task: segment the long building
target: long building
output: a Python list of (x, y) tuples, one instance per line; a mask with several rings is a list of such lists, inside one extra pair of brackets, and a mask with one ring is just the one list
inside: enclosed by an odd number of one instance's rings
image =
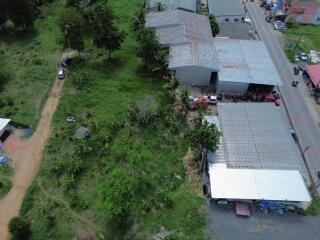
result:
[(277, 202), (287, 204), (292, 204), (305, 209), (311, 203), (311, 198), (303, 177), (303, 163), (300, 153), (280, 112), (273, 104), (267, 103), (224, 103), (218, 105), (218, 116), (206, 116), (204, 119), (210, 123), (215, 124), (222, 133), (219, 148), (215, 153), (208, 153), (207, 158), (207, 162), (208, 176), (210, 181), (209, 194), (212, 199), (226, 199), (230, 201), (264, 201)]

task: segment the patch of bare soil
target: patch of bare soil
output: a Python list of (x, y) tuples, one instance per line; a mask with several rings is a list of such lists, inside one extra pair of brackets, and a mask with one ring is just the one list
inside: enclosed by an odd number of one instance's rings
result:
[(63, 88), (64, 81), (56, 79), (41, 114), (38, 126), (32, 137), (26, 140), (21, 140), (14, 136), (9, 137), (4, 145), (4, 149), (8, 155), (12, 158), (15, 173), (12, 179), (13, 186), (9, 193), (4, 198), (0, 200), (0, 239), (3, 240), (8, 239), (8, 224), (12, 218), (18, 215), (24, 196), (36, 175), (43, 156), (43, 152), (45, 145), (51, 134), (51, 121), (59, 101), (60, 94)]

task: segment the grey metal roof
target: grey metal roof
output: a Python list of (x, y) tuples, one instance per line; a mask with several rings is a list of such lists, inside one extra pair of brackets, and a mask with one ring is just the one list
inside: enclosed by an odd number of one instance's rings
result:
[(244, 40), (240, 40), (224, 38), (215, 38), (214, 43), (221, 68), (218, 74), (219, 80), (220, 81), (243, 83), (248, 83), (268, 85), (280, 85), (282, 84), (276, 68), (263, 41)]
[(169, 69), (175, 69), (180, 67), (191, 66), (195, 66), (205, 68), (214, 71), (218, 71), (219, 69), (214, 45), (212, 41), (209, 42), (193, 41), (187, 44), (172, 46), (170, 47), (169, 62)]
[(284, 121), (279, 109), (275, 107), (273, 103), (223, 103), (218, 105), (218, 116), (222, 133), (222, 142), (224, 147), (226, 160), (228, 168), (243, 168), (266, 169), (276, 169), (299, 170), (303, 169), (301, 165), (302, 161), (298, 149), (293, 140), (290, 132)]
[(244, 16), (245, 14), (244, 9), (241, 3), (240, 4), (240, 0), (208, 0), (208, 3), (209, 13), (214, 15), (215, 16)]
[(197, 0), (149, 0), (149, 7), (151, 8), (155, 8), (159, 2), (161, 2), (165, 8), (166, 10), (177, 9), (182, 9), (190, 11), (196, 12), (197, 2)]
[(168, 11), (153, 13), (149, 13), (146, 18), (146, 27), (151, 27), (156, 29), (156, 33), (159, 38), (160, 44), (165, 44), (169, 46), (173, 45), (180, 44), (182, 39), (186, 43), (192, 40), (209, 41), (212, 39), (212, 33), (208, 17), (206, 16), (181, 10), (171, 10), (173, 11)]
[(248, 24), (240, 23), (240, 22), (238, 23), (218, 23), (219, 27), (219, 32), (218, 37), (228, 37), (233, 39), (237, 39), (250, 40), (251, 38), (250, 39)]

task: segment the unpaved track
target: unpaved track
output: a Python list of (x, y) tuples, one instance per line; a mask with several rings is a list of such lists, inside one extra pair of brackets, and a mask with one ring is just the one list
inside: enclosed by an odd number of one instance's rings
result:
[(36, 175), (43, 156), (43, 152), (45, 145), (51, 134), (51, 121), (59, 101), (60, 94), (63, 88), (64, 81), (56, 79), (46, 103), (41, 114), (38, 126), (32, 137), (27, 140), (22, 141), (18, 149), (8, 153), (13, 160), (13, 162), (15, 173), (12, 179), (13, 186), (9, 193), (4, 198), (0, 200), (0, 240), (4, 240), (8, 239), (8, 224), (12, 218), (18, 215), (25, 193)]

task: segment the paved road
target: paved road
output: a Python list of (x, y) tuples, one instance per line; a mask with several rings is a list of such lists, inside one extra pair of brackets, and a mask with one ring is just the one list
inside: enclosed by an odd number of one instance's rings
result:
[(256, 211), (255, 210), (250, 218), (243, 218), (237, 217), (233, 211), (229, 209), (223, 209), (219, 208), (214, 204), (208, 204), (209, 220), (208, 232), (213, 234), (219, 240), (298, 240), (320, 240), (320, 218), (309, 216), (299, 216), (295, 214), (283, 215), (269, 213), (265, 214)]
[(290, 118), (298, 136), (301, 148), (304, 150), (309, 146), (311, 147), (304, 153), (306, 161), (314, 182), (317, 180), (317, 172), (320, 171), (320, 136), (319, 127), (313, 118), (311, 114), (300, 90), (291, 86), (291, 82), (295, 78), (290, 65), (282, 48), (278, 42), (271, 24), (266, 23), (265, 18), (257, 3), (247, 2), (248, 10), (255, 24), (261, 38), (261, 39), (266, 45), (273, 60), (277, 67), (280, 77), (282, 78), (283, 84), (280, 88), (281, 93), (286, 105)]

